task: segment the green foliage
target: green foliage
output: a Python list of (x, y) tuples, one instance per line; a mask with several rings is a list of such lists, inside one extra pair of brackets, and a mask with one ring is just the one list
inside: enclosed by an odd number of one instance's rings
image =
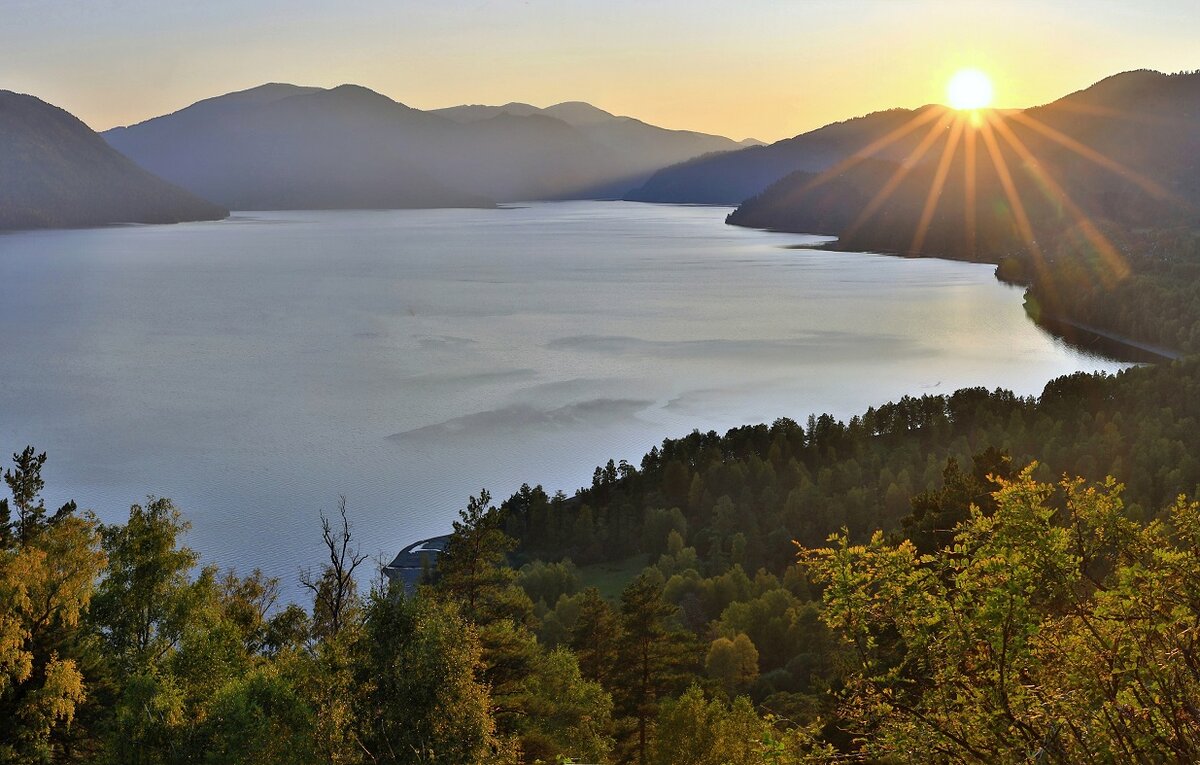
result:
[(574, 594), (580, 590), (581, 582), (577, 569), (569, 558), (559, 562), (547, 563), (539, 560), (525, 565), (517, 573), (516, 582), (534, 603), (555, 604), (561, 596)]
[(652, 724), (662, 699), (681, 684), (682, 672), (692, 659), (688, 654), (691, 638), (672, 624), (677, 609), (664, 600), (661, 577), (652, 576), (653, 568), (632, 581), (622, 594), (621, 605), (622, 637), (613, 691), (618, 711), (636, 731), (636, 738), (629, 742), (639, 762), (646, 763), (648, 755)]
[(912, 513), (901, 521), (905, 534), (921, 552), (929, 552), (952, 543), (954, 528), (968, 516), (973, 505), (986, 515), (995, 511), (993, 495), (997, 479), (1006, 480), (1011, 479), (1011, 461), (1008, 456), (992, 446), (983, 452), (972, 457), (972, 472), (964, 473), (955, 458), (951, 456), (942, 474), (942, 484), (939, 488), (926, 491), (911, 499)]
[(281, 652), (297, 652), (303, 649), (306, 645), (311, 633), (311, 621), (306, 610), (295, 604), (289, 604), (280, 611), (269, 618), (266, 622), (263, 634), (263, 649), (272, 656)]
[(181, 741), (188, 724), (182, 692), (169, 674), (158, 674), (148, 672), (128, 675), (123, 681), (121, 692), (114, 705), (113, 716), (106, 746), (108, 761), (133, 765), (149, 765), (176, 761), (186, 753)]
[[(467, 618), (476, 619), (485, 612), (490, 615), (510, 611), (512, 588), (517, 575), (507, 564), (507, 555), (515, 548), (516, 542), (504, 532), (501, 512), (491, 505), (491, 495), (485, 488), (478, 496), (469, 497), (467, 508), (460, 511), (460, 520), (453, 522), (454, 534), (438, 561), (439, 587), (463, 604)], [(524, 610), (519, 604), (516, 609)]]
[(582, 566), (578, 569), (582, 588), (596, 588), (602, 596), (613, 601), (619, 600), (622, 591), (632, 579), (644, 569), (647, 564), (647, 556), (639, 553), (631, 556), (624, 556), (611, 560), (594, 563), (587, 566)]
[(746, 697), (738, 697), (730, 704), (718, 699), (707, 700), (699, 686), (693, 685), (676, 699), (664, 703), (657, 719), (657, 734), (649, 762), (655, 765), (798, 765), (804, 763), (825, 763), (834, 759), (834, 753), (828, 746), (817, 743), (812, 730), (793, 729), (782, 731), (776, 729), (771, 719), (761, 717)]
[(198, 739), (205, 763), (237, 765), (305, 765), (316, 760), (314, 749), (313, 713), (292, 685), (272, 668), (264, 667), (228, 682), (215, 693), (209, 705), (209, 714), (199, 726)]
[(393, 763), (427, 762), (473, 764), (485, 761), (497, 747), (488, 688), (475, 677), (481, 663), (482, 649), (475, 629), (457, 613), (456, 609), (423, 593), (408, 599), (395, 590), (385, 593), (374, 593), (367, 603), (362, 661), (358, 663), (355, 682), (365, 690), (354, 713), (363, 731), (362, 743), (373, 761)]
[(154, 668), (179, 642), (187, 625), (190, 609), (198, 594), (189, 581), (189, 574), (199, 557), (189, 548), (177, 546), (178, 538), (190, 527), (169, 499), (151, 497), (145, 506), (132, 505), (127, 523), (122, 526), (104, 526), (101, 533), (108, 566), (93, 603), (92, 616), (120, 671), (130, 675)]
[(570, 647), (575, 652), (583, 676), (599, 683), (610, 690), (614, 685), (624, 633), (624, 628), (617, 612), (606, 599), (602, 597), (597, 589), (590, 588), (582, 593), (575, 622), (570, 635)]
[(611, 737), (612, 698), (598, 683), (583, 679), (576, 656), (567, 649), (539, 652), (531, 671), (523, 682), (522, 714), (517, 717), (514, 726), (519, 739), (522, 758), (527, 762), (557, 762), (568, 758), (575, 762), (604, 762), (613, 744)]
[(824, 620), (840, 635), (856, 662), (848, 683), (844, 713), (863, 731), (866, 750), (901, 761), (925, 762), (932, 752), (945, 759), (996, 762), (1051, 762), (1134, 761), (1171, 752), (1170, 758), (1189, 761), (1200, 755), (1200, 722), (1193, 713), (1200, 680), (1192, 670), (1198, 649), (1194, 628), (1200, 593), (1200, 506), (1179, 500), (1169, 520), (1139, 524), (1126, 516), (1120, 485), (1111, 480), (1089, 487), (1081, 480), (1063, 480), (1058, 487), (1036, 482), (1032, 464), (995, 492), (996, 511), (988, 516), (977, 508), (955, 530), (953, 545), (923, 556), (909, 540), (890, 545), (879, 533), (866, 545), (853, 545), (843, 536), (834, 536), (832, 547), (805, 553), (816, 579), (826, 585)]
[(363, 758), (363, 738), (362, 721), (357, 713), (361, 694), (367, 690), (355, 678), (355, 669), (358, 664), (363, 628), (360, 613), (356, 611), (353, 620), (337, 633), (320, 636), (310, 652), (293, 658), (291, 670), (302, 688), (303, 695), (315, 712), (315, 727), (314, 744), (321, 761), (341, 765), (361, 762)]
[(745, 633), (738, 633), (734, 638), (720, 637), (712, 641), (705, 659), (705, 669), (709, 677), (718, 681), (730, 696), (747, 690), (759, 674), (759, 653), (754, 644)]
[[(279, 579), (265, 577), (261, 570), (255, 569), (249, 577), (239, 578), (233, 570), (229, 570), (219, 583), (221, 590), (220, 601), (224, 618), (235, 626), (243, 642), (244, 650), (251, 655), (266, 647), (271, 626), (268, 616), (278, 597), (279, 589)], [(281, 629), (272, 635), (273, 639), (295, 644), (297, 629), (293, 628), (291, 637), (284, 637)]]

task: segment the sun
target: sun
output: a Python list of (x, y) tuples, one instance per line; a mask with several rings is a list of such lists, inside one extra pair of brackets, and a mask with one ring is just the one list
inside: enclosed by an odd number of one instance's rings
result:
[(955, 109), (964, 110), (972, 110), (984, 108), (991, 104), (993, 96), (993, 87), (990, 79), (985, 73), (977, 69), (964, 69), (955, 73), (948, 83), (947, 94), (950, 105)]

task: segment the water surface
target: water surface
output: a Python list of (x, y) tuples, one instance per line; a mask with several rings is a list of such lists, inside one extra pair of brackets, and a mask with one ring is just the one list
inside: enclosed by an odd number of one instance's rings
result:
[(151, 494), (173, 497), (195, 526), (187, 541), (210, 562), (280, 575), (292, 595), (298, 566), (319, 563), (317, 513), (345, 494), (363, 550), (388, 556), (412, 539), (446, 532), (455, 511), (483, 486), (502, 498), (525, 481), (572, 492), (607, 458), (637, 460), (662, 437), (826, 411), (845, 417), (904, 394), (940, 393), (975, 384), (1037, 394), (1049, 378), (1078, 370), (1116, 370), (1122, 365), (1073, 350), (1040, 330), (1024, 316), (1020, 290), (995, 282), (991, 266), (794, 248), (817, 238), (726, 227), (723, 208), (578, 202), (493, 210), (242, 213), (225, 222), (0, 235), (0, 451), (10, 452), (30, 443), (49, 452), (46, 499), (57, 503), (73, 497), (108, 521), (121, 521), (131, 503)]

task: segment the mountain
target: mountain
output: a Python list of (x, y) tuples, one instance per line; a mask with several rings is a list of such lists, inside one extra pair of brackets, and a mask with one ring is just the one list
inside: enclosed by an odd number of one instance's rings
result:
[(823, 174), (798, 171), (744, 202), (728, 219), (737, 225), (838, 235), (841, 246), (998, 260), (1009, 254), (1057, 251), (1066, 248), (1106, 256), (1098, 232), (1194, 225), (1200, 205), (1200, 73), (1172, 75), (1142, 71), (1120, 74), (1051, 103), (1022, 111), (989, 112), (978, 126), (967, 116), (942, 107), (926, 107), (925, 120), (910, 131), (923, 142), (924, 152), (909, 151), (898, 159), (892, 147), (858, 163), (845, 162)]
[(500, 106), (468, 105), (437, 109), (432, 112), (465, 124), (474, 123), (503, 114), (519, 117), (547, 116), (569, 125), (596, 145), (604, 158), (607, 178), (575, 191), (578, 196), (620, 197), (644, 182), (658, 169), (698, 156), (728, 152), (759, 143), (753, 139), (739, 142), (720, 136), (691, 131), (661, 128), (631, 117), (615, 115), (585, 102), (565, 102), (541, 109), (525, 103), (514, 102)]
[(203, 200), (148, 173), (108, 145), (100, 136), (67, 112), (29, 95), (0, 90), (0, 229), (91, 226), (115, 223), (164, 223), (219, 219), (228, 216), (228, 211)]
[[(1085, 152), (1079, 153), (1049, 139), (1045, 131), (1029, 135), (1027, 140), (1060, 176), (1072, 180), (1076, 194), (1083, 195), (1091, 208), (1108, 218), (1136, 220), (1141, 215), (1152, 217), (1171, 208), (1155, 204), (1155, 194), (1135, 194), (1130, 187), (1139, 187), (1114, 170), (1116, 165), (1133, 171), (1143, 181), (1151, 179), (1178, 202), (1195, 207), (1200, 201), (1200, 71), (1170, 75), (1142, 69), (1113, 76), (1042, 107), (1027, 110), (1025, 114), (1047, 128), (1074, 140)], [(1141, 209), (1148, 204), (1154, 209)]]
[(439, 145), (443, 131), (457, 127), (449, 121), (405, 106), (364, 88), (349, 85), (327, 89), (270, 84), (202, 101), (176, 112), (135, 125), (106, 131), (103, 136), (113, 146), (156, 173), (196, 193), (236, 209), (283, 209), (485, 207), (494, 204), (485, 195), (461, 191), (431, 176), (413, 159), (421, 145)]
[[(734, 205), (762, 191), (775, 182), (795, 171), (821, 172), (867, 146), (875, 139), (907, 124), (915, 114), (914, 110), (894, 109), (831, 124), (810, 132), (764, 146), (754, 146), (727, 153), (697, 157), (657, 171), (641, 186), (625, 195), (629, 201)], [(912, 146), (904, 142), (896, 150)]]
[(431, 113), (440, 115), (460, 123), (478, 122), (504, 114), (508, 114), (516, 116), (528, 116), (543, 112), (539, 108), (526, 103), (516, 102), (511, 102), (501, 106), (483, 105), (463, 105), (430, 110)]
[(561, 104), (545, 109), (516, 103), (498, 107), (474, 105), (424, 112), (353, 84), (325, 89), (274, 83), (201, 101), (177, 112), (103, 134), (111, 145), (162, 177), (235, 209), (477, 207), (518, 200), (614, 197), (643, 182), (653, 170), (699, 153), (739, 148), (732, 140), (688, 131), (665, 130), (580, 103)]

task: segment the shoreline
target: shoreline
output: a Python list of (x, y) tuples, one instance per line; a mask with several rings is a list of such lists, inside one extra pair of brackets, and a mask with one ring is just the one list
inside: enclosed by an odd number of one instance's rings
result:
[[(1098, 354), (1115, 360), (1133, 363), (1157, 363), (1174, 361), (1183, 358), (1184, 354), (1175, 350), (1138, 341), (1064, 316), (1052, 315), (1034, 316), (1027, 311), (1027, 316), (1034, 324), (1051, 335), (1081, 350)], [(999, 273), (1000, 265), (993, 260), (961, 258), (950, 255), (913, 252), (906, 253), (882, 249), (856, 248), (836, 240), (810, 245), (783, 245), (787, 249), (810, 249), (837, 252), (860, 252), (907, 259), (938, 259), (956, 262), (995, 266), (994, 278), (1002, 284), (1029, 289), (1030, 283), (1005, 278)], [(758, 230), (801, 235), (826, 236), (822, 234), (767, 228)]]
[(450, 533), (415, 541), (402, 548), (390, 563), (382, 567), (382, 572), (390, 582), (400, 582), (408, 593), (414, 592), (423, 579), (435, 568), (438, 555), (444, 551), (450, 539)]
[(1044, 315), (1038, 318), (1030, 316), (1031, 320), (1051, 334), (1083, 350), (1091, 350), (1095, 348), (1114, 350), (1136, 363), (1155, 363), (1175, 361), (1183, 357), (1182, 353), (1135, 340), (1061, 316), (1051, 315)]

